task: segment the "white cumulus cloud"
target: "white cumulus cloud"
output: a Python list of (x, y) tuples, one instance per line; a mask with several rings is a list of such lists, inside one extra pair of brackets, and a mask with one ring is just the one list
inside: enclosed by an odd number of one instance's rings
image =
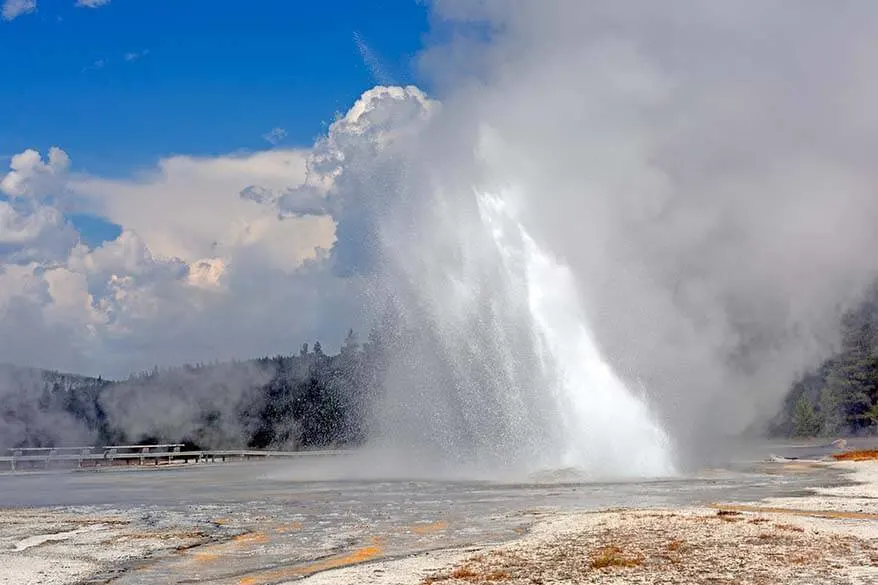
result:
[[(0, 186), (9, 199), (0, 203), (0, 338), (0, 361), (115, 375), (166, 364), (292, 351), (308, 338), (336, 344), (357, 318), (346, 283), (332, 274), (325, 259), (334, 241), (335, 225), (330, 217), (280, 219), (275, 209), (241, 198), (240, 191), (254, 183), (278, 190), (301, 184), (305, 174), (305, 152), (292, 150), (207, 158), (177, 157), (161, 160), (156, 167), (128, 179), (109, 179), (72, 172), (69, 156), (54, 147), (45, 159), (32, 149), (14, 156)], [(124, 227), (120, 237), (92, 249), (84, 245), (57, 205), (75, 199), (78, 211), (98, 214)]]
[(250, 155), (201, 158), (179, 156), (160, 160), (155, 168), (144, 171), (134, 178), (120, 180), (86, 176), (75, 177), (67, 183), (67, 188), (79, 198), (81, 204), (114, 222), (137, 233), (151, 251), (159, 257), (180, 258), (188, 262), (215, 257), (227, 258), (245, 250), (260, 254), (264, 262), (280, 270), (293, 271), (306, 260), (317, 256), (317, 248), (329, 248), (333, 242), (334, 226), (327, 218), (303, 218), (280, 222), (271, 210), (242, 199), (238, 194), (247, 187), (256, 184), (275, 189), (301, 184), (305, 177), (305, 152), (293, 150), (275, 150)]
[(70, 165), (70, 160), (66, 152), (57, 147), (51, 147), (45, 162), (36, 150), (30, 149), (24, 151), (11, 157), (10, 164), (10, 170), (0, 181), (0, 192), (11, 197), (22, 197), (47, 194), (62, 183), (64, 176)]
[(60, 211), (54, 208), (38, 204), (15, 204), (5, 201), (0, 201), (0, 263), (27, 263), (33, 261), (53, 263), (64, 259), (67, 253), (78, 240), (78, 234), (66, 221)]

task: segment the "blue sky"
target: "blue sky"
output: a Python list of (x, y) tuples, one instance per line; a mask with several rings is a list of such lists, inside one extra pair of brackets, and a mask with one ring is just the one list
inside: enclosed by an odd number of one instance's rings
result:
[[(363, 90), (377, 83), (417, 83), (414, 61), (427, 28), (427, 7), (418, 0), (323, 0), (319, 2), (288, 0), (237, 1), (233, 0), (114, 0), (94, 8), (76, 6), (75, 0), (38, 0), (36, 10), (0, 22), (0, 80), (0, 110), (7, 113), (0, 127), (0, 165), (5, 168), (11, 155), (30, 147), (44, 152), (52, 145), (60, 146), (71, 156), (77, 170), (107, 176), (124, 176), (153, 165), (159, 157), (175, 154), (212, 155), (282, 146), (309, 146), (339, 111), (345, 111)], [(95, 216), (77, 215), (68, 218), (91, 246), (116, 237), (120, 228)], [(264, 137), (276, 128), (284, 129), (270, 142)]]
[(338, 111), (345, 111), (362, 91), (377, 82), (374, 69), (366, 63), (355, 39), (355, 34), (379, 61), (378, 78), (399, 83), (417, 82), (412, 61), (420, 47), (427, 28), (427, 7), (417, 0), (323, 0), (319, 1), (263, 0), (248, 2), (225, 0), (114, 0), (96, 8), (77, 7), (74, 0), (37, 0), (37, 10), (0, 23), (0, 80), (0, 110), (6, 113), (0, 128), (0, 155), (5, 157), (31, 147), (43, 151), (55, 144), (69, 152), (76, 169), (104, 175), (124, 175), (154, 163), (158, 157), (173, 154), (215, 154), (269, 147), (263, 135), (277, 126), (287, 131), (282, 146), (309, 145)]

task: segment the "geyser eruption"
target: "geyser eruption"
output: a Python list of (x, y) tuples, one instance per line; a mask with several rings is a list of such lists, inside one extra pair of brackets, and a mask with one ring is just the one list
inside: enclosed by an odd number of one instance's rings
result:
[[(418, 61), (442, 106), (414, 87), (370, 89), (313, 149), (307, 184), (276, 198), (281, 212), (333, 215), (337, 240), (328, 260), (341, 275), (360, 277), (375, 306), (390, 298), (380, 395), (374, 402), (373, 439), (417, 454), (404, 460), (425, 465), (527, 470), (578, 463), (594, 475), (654, 473), (667, 468), (667, 440), (613, 370), (644, 385), (650, 392), (649, 408), (673, 436), (675, 461), (681, 468), (714, 461), (720, 446), (773, 418), (791, 384), (833, 352), (840, 313), (858, 302), (878, 273), (873, 249), (878, 248), (876, 170), (866, 153), (874, 151), (878, 87), (872, 80), (878, 5), (854, 0), (849, 11), (825, 2), (708, 3), (691, 0), (576, 1), (572, 0), (434, 0), (431, 4), (436, 30)], [(481, 150), (483, 128), (491, 128), (492, 148)]]
[[(396, 342), (392, 347), (384, 387), (386, 392), (377, 409), (376, 440), (397, 450), (410, 447), (414, 459), (425, 456), (445, 474), (509, 475), (573, 467), (579, 475), (595, 479), (659, 476), (673, 472), (669, 439), (651, 418), (644, 403), (629, 391), (600, 354), (581, 309), (573, 275), (568, 268), (543, 251), (512, 212), (504, 195), (475, 191), (451, 204), (445, 198), (447, 215), (431, 214), (419, 228), (420, 240), (387, 249), (395, 263), (387, 275), (396, 274), (386, 282), (399, 310)], [(399, 249), (418, 251), (415, 262)]]
[(633, 395), (601, 355), (582, 312), (573, 275), (568, 268), (543, 251), (509, 211), (509, 206), (502, 196), (477, 193), (483, 218), (511, 275), (523, 280), (528, 294), (528, 306), (534, 326), (534, 338), (551, 396), (562, 417), (564, 432), (563, 450), (559, 454), (563, 465), (579, 468), (587, 473), (621, 476), (659, 476), (673, 472), (670, 439), (652, 419), (644, 403)]
[(543, 250), (511, 210), (506, 191), (490, 188), (509, 179), (491, 171), (483, 155), (485, 141), (471, 131), (479, 127), (443, 125), (449, 112), (416, 88), (379, 87), (369, 91), (330, 130), (311, 155), (308, 184), (278, 196), (261, 191), (260, 200), (273, 198), (283, 214), (330, 213), (337, 222), (337, 241), (331, 254), (336, 270), (363, 283), (371, 312), (383, 315), (374, 336), (371, 361), (377, 364), (369, 427), (370, 445), (405, 467), (392, 473), (497, 477), (519, 477), (533, 471), (573, 466), (591, 478), (656, 476), (672, 472), (669, 440), (649, 416), (645, 405), (626, 388), (600, 354), (581, 309), (572, 273)]

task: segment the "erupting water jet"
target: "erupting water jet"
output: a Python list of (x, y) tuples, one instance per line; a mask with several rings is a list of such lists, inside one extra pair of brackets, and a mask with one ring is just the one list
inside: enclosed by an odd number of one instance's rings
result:
[(645, 404), (631, 393), (601, 355), (588, 327), (578, 300), (575, 281), (569, 269), (542, 250), (512, 213), (503, 197), (486, 193), (477, 193), (482, 218), (490, 232), (507, 269), (514, 278), (521, 279), (528, 292), (528, 306), (534, 326), (534, 339), (550, 394), (563, 421), (564, 437), (560, 459), (561, 465), (577, 468), (587, 475), (616, 476), (660, 476), (673, 473), (670, 439), (650, 416)]

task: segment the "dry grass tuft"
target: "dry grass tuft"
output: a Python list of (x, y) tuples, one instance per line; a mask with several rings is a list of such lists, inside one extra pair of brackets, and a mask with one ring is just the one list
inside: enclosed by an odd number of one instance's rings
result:
[(672, 565), (678, 565), (684, 561), (684, 557), (689, 551), (689, 546), (682, 539), (676, 538), (667, 543), (664, 551), (655, 551), (654, 557)]
[(468, 580), (473, 579), (478, 577), (478, 573), (477, 573), (468, 567), (461, 567), (457, 568), (451, 572), (450, 577), (454, 579)]
[(509, 580), (513, 577), (508, 571), (502, 570), (496, 570), (489, 573), (484, 577), (484, 581), (489, 582), (496, 582)]
[(803, 533), (805, 532), (804, 528), (799, 527), (791, 524), (773, 524), (776, 529), (788, 531), (793, 532), (798, 532)]
[(725, 509), (721, 509), (717, 511), (716, 516), (720, 519), (727, 522), (736, 522), (742, 520), (742, 513), (738, 511)]
[(475, 570), (470, 566), (466, 565), (461, 567), (456, 568), (449, 573), (442, 573), (425, 577), (422, 581), (422, 585), (431, 585), (448, 581), (462, 581), (468, 583), (493, 583), (507, 581), (512, 579), (512, 575), (508, 571), (498, 569), (492, 570), (482, 573)]
[[(793, 516), (814, 517), (833, 519), (878, 520), (878, 514), (866, 512), (856, 512), (828, 510), (821, 510), (760, 506), (741, 504), (723, 506), (721, 510), (726, 510), (730, 509), (743, 512), (760, 513), (785, 514)], [(709, 507), (716, 508), (719, 505), (713, 504)]]
[(598, 550), (596, 555), (592, 559), (590, 565), (593, 569), (600, 569), (614, 567), (633, 567), (641, 565), (644, 560), (640, 557), (626, 556), (618, 546), (607, 546)]

